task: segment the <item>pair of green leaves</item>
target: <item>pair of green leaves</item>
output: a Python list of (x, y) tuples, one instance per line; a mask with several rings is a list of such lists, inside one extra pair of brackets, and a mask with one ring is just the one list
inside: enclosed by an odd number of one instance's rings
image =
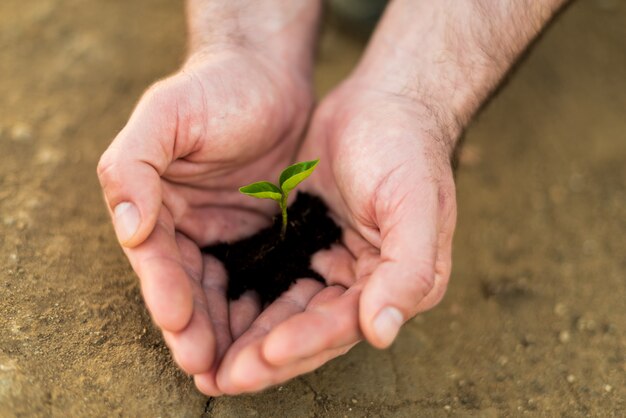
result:
[(257, 182), (240, 188), (239, 191), (244, 194), (257, 198), (266, 199), (271, 199), (279, 202), (289, 194), (297, 185), (310, 176), (319, 162), (319, 160), (301, 162), (287, 167), (280, 175), (278, 186), (270, 182), (266, 181)]
[(278, 185), (265, 181), (257, 182), (242, 187), (238, 190), (244, 194), (255, 198), (275, 200), (280, 206), (282, 213), (283, 224), (282, 225), (282, 235), (284, 236), (287, 225), (287, 198), (289, 194), (297, 185), (310, 176), (319, 162), (319, 159), (315, 160), (297, 163), (286, 168), (280, 175)]

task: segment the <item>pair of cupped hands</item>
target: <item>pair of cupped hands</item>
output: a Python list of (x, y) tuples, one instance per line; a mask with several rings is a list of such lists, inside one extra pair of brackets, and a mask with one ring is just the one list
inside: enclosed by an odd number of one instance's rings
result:
[[(140, 279), (143, 298), (177, 364), (193, 377), (198, 390), (210, 396), (257, 391), (312, 370), (346, 352), (363, 338), (378, 349), (391, 345), (404, 321), (438, 303), (444, 294), (451, 268), (451, 244), (456, 216), (455, 192), (448, 144), (426, 104), (385, 89), (374, 81), (356, 74), (348, 78), (315, 108), (310, 77), (244, 48), (193, 55), (176, 74), (153, 85), (144, 94), (127, 123), (100, 159), (98, 174), (120, 244)], [(257, 296), (249, 293), (231, 302), (226, 298), (227, 276), (220, 262), (199, 250), (208, 244), (246, 237), (268, 225), (277, 207), (271, 202), (252, 199), (239, 193), (238, 187), (258, 180), (276, 180), (281, 170), (293, 162), (320, 158), (318, 169), (300, 188), (323, 198), (343, 230), (342, 243), (314, 255), (311, 266), (328, 280), (326, 285), (303, 277), (269, 306), (260, 306)]]

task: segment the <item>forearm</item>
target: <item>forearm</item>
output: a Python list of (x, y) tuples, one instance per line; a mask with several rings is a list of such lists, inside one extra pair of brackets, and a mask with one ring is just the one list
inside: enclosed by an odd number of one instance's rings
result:
[(213, 50), (223, 48), (248, 48), (276, 60), (276, 65), (294, 66), (306, 72), (310, 72), (313, 64), (313, 55), (321, 9), (321, 0), (292, 0), (288, 1), (276, 0), (187, 0), (189, 51), (190, 55), (205, 50)]
[(413, 99), (433, 108), (438, 117), (450, 117), (445, 123), (457, 135), (510, 68), (519, 56), (566, 0), (469, 0), (465, 1), (447, 0), (395, 0), (390, 3), (361, 63), (355, 72), (355, 78), (376, 83), (377, 87)]

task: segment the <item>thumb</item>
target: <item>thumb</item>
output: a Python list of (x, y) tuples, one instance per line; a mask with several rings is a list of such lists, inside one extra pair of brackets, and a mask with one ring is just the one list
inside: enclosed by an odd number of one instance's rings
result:
[(377, 348), (386, 348), (393, 342), (402, 324), (417, 313), (418, 304), (431, 292), (435, 284), (435, 265), (437, 246), (437, 194), (431, 199), (432, 194), (423, 189), (409, 194), (406, 198), (398, 200), (399, 204), (389, 206), (389, 210), (382, 214), (380, 226), (382, 240), (380, 262), (365, 283), (359, 303), (359, 318), (362, 331), (369, 342)]
[(97, 173), (109, 210), (112, 216), (117, 238), (124, 247), (134, 247), (140, 244), (147, 238), (154, 228), (162, 202), (162, 194), (160, 177), (172, 161), (172, 151), (176, 125), (176, 107), (172, 110), (157, 84), (145, 94), (138, 104), (129, 121), (102, 156), (98, 164)]

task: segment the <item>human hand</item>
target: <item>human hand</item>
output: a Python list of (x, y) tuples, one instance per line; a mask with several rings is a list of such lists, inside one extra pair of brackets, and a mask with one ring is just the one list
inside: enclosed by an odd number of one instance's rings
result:
[(176, 362), (189, 374), (203, 374), (199, 388), (207, 394), (219, 395), (214, 376), (219, 358), (255, 314), (248, 305), (254, 304), (246, 296), (229, 305), (225, 295), (225, 276), (219, 264), (211, 257), (201, 255), (199, 248), (217, 241), (226, 241), (249, 235), (268, 223), (275, 208), (254, 202), (237, 192), (239, 186), (260, 178), (273, 178), (292, 160), (312, 105), (311, 87), (306, 75), (275, 61), (261, 49), (228, 48), (203, 49), (194, 53), (178, 73), (152, 86), (142, 97), (128, 122), (103, 155), (98, 166), (98, 174), (120, 243), (140, 279), (143, 296), (154, 321), (160, 328)]
[(218, 371), (218, 385), (226, 394), (259, 390), (316, 368), (330, 359), (346, 352), (364, 336), (375, 347), (383, 348), (390, 345), (403, 322), (438, 303), (443, 297), (451, 270), (451, 247), (456, 215), (455, 190), (450, 159), (457, 131), (426, 107), (410, 99), (374, 90), (351, 80), (324, 101), (316, 112), (298, 160), (320, 158), (319, 167), (304, 186), (312, 193), (322, 196), (344, 230), (342, 244), (314, 256), (313, 267), (327, 279), (327, 286), (308, 280), (301, 280), (265, 311), (229, 349)]
[(434, 306), (443, 297), (451, 268), (451, 244), (456, 218), (455, 190), (450, 160), (456, 141), (464, 127), (528, 44), (565, 1), (555, 0), (489, 3), (471, 2), (397, 0), (390, 3), (359, 65), (348, 81), (324, 101), (316, 112), (299, 160), (321, 158), (320, 165), (305, 187), (324, 198), (344, 230), (343, 244), (313, 257), (313, 267), (328, 280), (328, 285), (315, 288), (304, 280), (297, 283), (284, 295), (284, 300), (267, 308), (261, 321), (231, 346), (220, 367), (217, 378), (220, 388), (227, 393), (255, 391), (314, 369), (330, 359), (345, 352), (363, 337), (378, 348), (387, 347), (394, 339), (402, 323), (418, 313)]

